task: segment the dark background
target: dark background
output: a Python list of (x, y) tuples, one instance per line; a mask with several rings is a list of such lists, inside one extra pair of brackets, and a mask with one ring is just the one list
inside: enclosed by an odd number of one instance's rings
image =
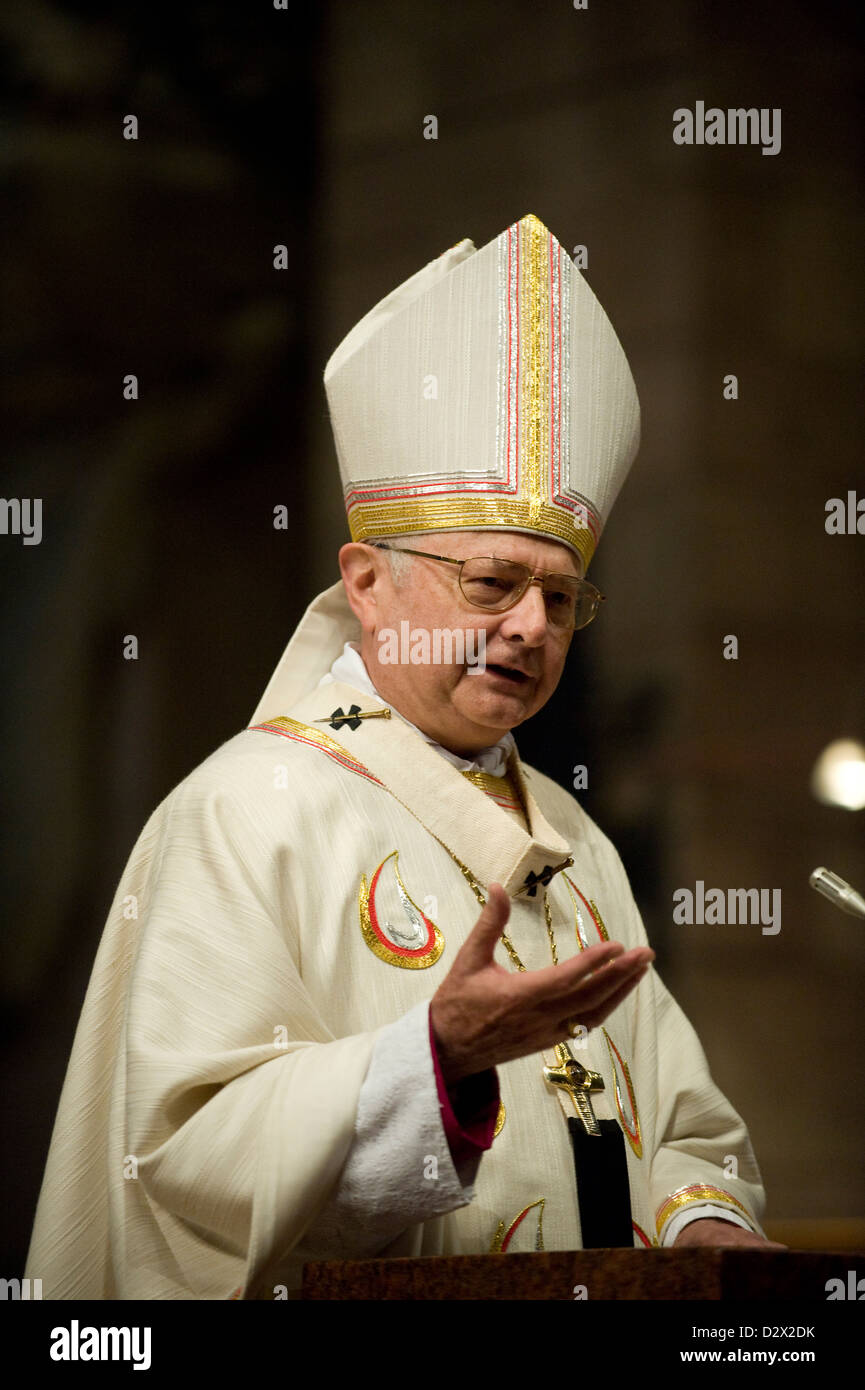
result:
[[(589, 789), (579, 797), (621, 850), (665, 977), (698, 1029), (716, 1079), (748, 1122), (766, 1183), (774, 1231), (826, 1242), (833, 1217), (863, 1232), (863, 929), (810, 892), (806, 876), (820, 863), (865, 886), (864, 814), (818, 806), (808, 791), (813, 760), (834, 737), (865, 737), (865, 537), (825, 534), (825, 501), (865, 485), (861, 454), (862, 295), (861, 52), (854, 4), (642, 2), (463, 0), (458, 4), (185, 5), (162, 14), (151, 6), (41, 2), (0, 18), (7, 127), (3, 339), (8, 413), (0, 493), (44, 499), (41, 545), (1, 535), (4, 1105), (2, 1274), (21, 1273), (57, 1100), (94, 953), (121, 869), (148, 814), (196, 763), (246, 724), (303, 607), (338, 576), (336, 550), (348, 535), (321, 379), (326, 358), (355, 321), (391, 288), (466, 235), (480, 247), (521, 216), (535, 212), (566, 248), (588, 246), (587, 278), (620, 335), (641, 395), (644, 443), (589, 573), (609, 598), (597, 623), (576, 638), (560, 691), (518, 738), (522, 757), (570, 787), (575, 764), (588, 764)], [(672, 142), (673, 110), (696, 104), (782, 108), (782, 152), (771, 158), (754, 146), (680, 147)], [(783, 928), (673, 926), (672, 892), (701, 878), (708, 886), (782, 888)], [(273, 530), (273, 507), (289, 505), (291, 531)], [(738, 374), (739, 400), (722, 399), (722, 377)], [(139, 376), (139, 400), (123, 400), (125, 374)], [(725, 635), (739, 636), (739, 660), (722, 659)], [(273, 270), (275, 244), (289, 247), (289, 270)], [(138, 117), (139, 139), (123, 140), (123, 116)], [(139, 660), (123, 660), (125, 635), (138, 636)], [(426, 115), (438, 116), (439, 139), (422, 138)]]

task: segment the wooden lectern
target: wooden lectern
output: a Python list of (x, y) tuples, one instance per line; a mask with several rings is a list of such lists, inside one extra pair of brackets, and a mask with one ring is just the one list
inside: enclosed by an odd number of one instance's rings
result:
[[(865, 1251), (826, 1252), (684, 1248), (641, 1250), (621, 1249), (410, 1258), (312, 1262), (305, 1265), (301, 1298), (309, 1300), (572, 1300), (579, 1295), (591, 1300), (788, 1300), (827, 1301), (827, 1280), (840, 1279), (847, 1285), (851, 1270), (865, 1276)], [(584, 1286), (586, 1295), (574, 1293)]]

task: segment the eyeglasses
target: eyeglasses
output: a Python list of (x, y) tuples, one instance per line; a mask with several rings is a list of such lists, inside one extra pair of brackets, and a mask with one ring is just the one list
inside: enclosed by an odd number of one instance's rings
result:
[(503, 612), (515, 606), (533, 582), (541, 585), (549, 624), (556, 629), (573, 631), (585, 627), (593, 620), (605, 596), (587, 581), (569, 575), (544, 571), (536, 574), (526, 565), (519, 562), (491, 557), (473, 557), (462, 560), (373, 541), (374, 548), (429, 558), (459, 566), (458, 582), (463, 595), (472, 607), (489, 611)]

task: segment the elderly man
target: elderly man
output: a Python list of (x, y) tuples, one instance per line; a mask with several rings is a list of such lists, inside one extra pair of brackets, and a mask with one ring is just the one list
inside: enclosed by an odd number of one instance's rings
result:
[(93, 972), (58, 1113), (26, 1271), (54, 1298), (252, 1298), (297, 1293), (304, 1259), (691, 1243), (763, 1245), (761, 1181), (744, 1124), (713, 1083), (694, 1032), (650, 966), (653, 957), (618, 854), (569, 793), (520, 761), (511, 731), (540, 709), (558, 684), (573, 634), (594, 617), (601, 598), (584, 573), (638, 443), (638, 404), (627, 362), (605, 314), (559, 244), (535, 217), (525, 217), (478, 252), (467, 240), (433, 262), (373, 309), (339, 346), (325, 374), (352, 535), (339, 554), (342, 578), (307, 609), (248, 728), (219, 749), (172, 793), (145, 826), (119, 887)]

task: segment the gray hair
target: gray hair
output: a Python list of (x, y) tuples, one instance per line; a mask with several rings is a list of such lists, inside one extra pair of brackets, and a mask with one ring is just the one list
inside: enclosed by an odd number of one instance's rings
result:
[(396, 549), (384, 551), (389, 563), (391, 577), (396, 588), (401, 588), (406, 580), (413, 558), (409, 555), (403, 555), (396, 552), (406, 547), (421, 549), (427, 549), (426, 543), (435, 533), (418, 532), (409, 534), (372, 538), (366, 543), (374, 544), (377, 539)]

